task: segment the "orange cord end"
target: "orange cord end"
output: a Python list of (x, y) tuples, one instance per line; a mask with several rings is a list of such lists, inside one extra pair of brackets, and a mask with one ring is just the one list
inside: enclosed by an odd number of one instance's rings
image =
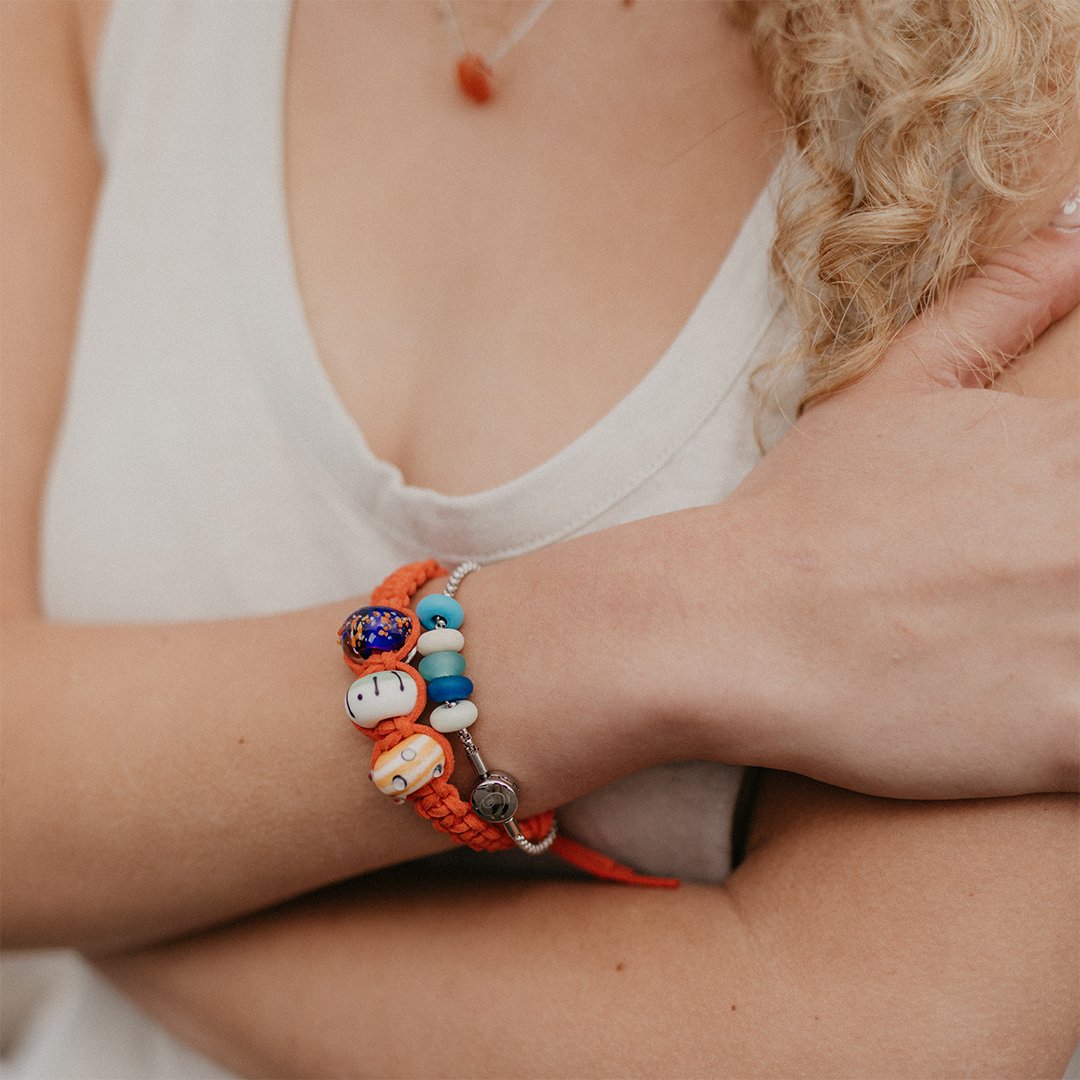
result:
[(559, 834), (552, 844), (550, 850), (565, 861), (603, 880), (639, 885), (666, 888), (678, 888), (680, 883), (679, 879), (655, 877), (639, 874), (615, 860), (573, 840), (563, 834)]
[(478, 104), (482, 104), (488, 101), (492, 94), (491, 80), (493, 73), (482, 57), (474, 53), (466, 53), (459, 62), (457, 68), (457, 75), (460, 88), (465, 95)]

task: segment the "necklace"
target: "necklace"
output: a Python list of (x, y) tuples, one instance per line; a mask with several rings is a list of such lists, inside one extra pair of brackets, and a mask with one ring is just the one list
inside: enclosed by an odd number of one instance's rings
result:
[(467, 48), (449, 0), (439, 0), (445, 20), (458, 48), (460, 56), (456, 70), (459, 89), (471, 100), (478, 104), (485, 104), (492, 95), (493, 68), (506, 54), (532, 27), (550, 5), (553, 0), (538, 0), (527, 14), (500, 43), (485, 56)]

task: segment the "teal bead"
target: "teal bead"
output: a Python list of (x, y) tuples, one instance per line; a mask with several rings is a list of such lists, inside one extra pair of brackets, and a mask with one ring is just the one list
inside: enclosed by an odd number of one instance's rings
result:
[(425, 656), (418, 665), (418, 670), (421, 676), (427, 681), (440, 677), (461, 675), (467, 665), (464, 658), (459, 652), (451, 651), (438, 651)]
[(423, 598), (416, 606), (415, 611), (423, 627), (427, 630), (434, 629), (438, 624), (435, 619), (441, 619), (446, 627), (457, 629), (463, 622), (463, 610), (460, 604), (453, 598), (440, 594), (433, 594)]
[(469, 697), (473, 691), (473, 684), (469, 678), (460, 675), (440, 677), (431, 681), (428, 685), (428, 699), (437, 702), (459, 701)]

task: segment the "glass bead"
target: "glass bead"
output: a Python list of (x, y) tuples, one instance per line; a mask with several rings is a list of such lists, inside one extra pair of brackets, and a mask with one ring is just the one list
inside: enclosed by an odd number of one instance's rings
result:
[(445, 756), (439, 742), (428, 735), (420, 733), (408, 737), (395, 747), (379, 756), (368, 777), (382, 793), (399, 798), (409, 795), (443, 773), (445, 766)]
[(416, 705), (418, 694), (415, 676), (406, 671), (393, 670), (376, 672), (363, 676), (352, 683), (347, 692), (345, 702), (348, 715), (356, 726), (372, 730), (384, 719), (408, 715)]
[(350, 614), (339, 635), (343, 650), (356, 660), (364, 660), (374, 652), (396, 651), (405, 645), (412, 627), (411, 619), (405, 613), (389, 607), (375, 606), (365, 606)]
[(419, 636), (416, 643), (417, 652), (422, 656), (441, 651), (451, 651), (460, 652), (466, 643), (464, 637), (459, 630), (444, 627), (426, 631)]
[(469, 697), (473, 691), (473, 685), (470, 679), (462, 675), (438, 677), (428, 683), (427, 691), (429, 700), (437, 702), (442, 702), (462, 700)]
[(477, 719), (478, 711), (474, 703), (468, 700), (459, 700), (435, 707), (430, 714), (430, 724), (433, 729), (445, 734), (462, 730), (469, 727)]
[(466, 661), (460, 653), (452, 651), (440, 651), (425, 656), (418, 665), (418, 670), (422, 677), (427, 681), (446, 676), (460, 676), (466, 668)]
[(463, 610), (460, 604), (453, 598), (440, 594), (433, 594), (423, 598), (416, 606), (415, 611), (423, 627), (427, 630), (435, 629), (439, 624), (435, 619), (441, 619), (444, 625), (452, 629), (458, 629), (463, 621)]

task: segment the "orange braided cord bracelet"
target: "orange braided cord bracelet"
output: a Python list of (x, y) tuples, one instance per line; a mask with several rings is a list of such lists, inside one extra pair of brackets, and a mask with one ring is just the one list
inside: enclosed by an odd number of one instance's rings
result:
[[(515, 846), (532, 855), (550, 849), (567, 861), (603, 879), (668, 887), (678, 886), (678, 880), (643, 876), (568, 838), (557, 836), (553, 810), (516, 823), (517, 784), (511, 777), (487, 769), (467, 729), (478, 715), (471, 701), (472, 682), (461, 675), (466, 664), (459, 654), (465, 640), (457, 630), (462, 620), (461, 607), (452, 597), (461, 579), (477, 565), (465, 562), (451, 575), (444, 594), (425, 597), (414, 610), (409, 607), (414, 593), (428, 581), (448, 573), (435, 559), (395, 570), (372, 594), (370, 605), (350, 614), (337, 634), (347, 663), (357, 676), (346, 696), (346, 709), (354, 725), (375, 742), (370, 777), (379, 789), (399, 802), (409, 801), (434, 827), (475, 850), (497, 851)], [(478, 779), (467, 802), (449, 780), (454, 770), (454, 753), (444, 733), (457, 731)], [(431, 726), (418, 723), (429, 699), (444, 702), (430, 714)], [(409, 662), (418, 650), (423, 656), (416, 668)]]
[[(372, 605), (351, 615), (338, 633), (346, 661), (358, 677), (347, 696), (346, 707), (356, 727), (375, 741), (372, 756), (372, 779), (378, 784), (378, 772), (390, 769), (391, 780), (410, 772), (424, 781), (414, 787), (407, 779), (400, 796), (388, 791), (398, 801), (411, 801), (420, 815), (430, 820), (436, 829), (477, 850), (496, 851), (515, 846), (504, 826), (482, 819), (448, 779), (454, 771), (454, 752), (444, 734), (417, 722), (427, 703), (425, 679), (401, 657), (410, 656), (422, 629), (419, 618), (408, 606), (415, 591), (429, 580), (448, 574), (434, 559), (400, 568), (372, 592)], [(399, 621), (383, 614), (392, 610), (409, 622), (403, 637), (385, 636), (395, 647), (362, 655), (364, 631), (375, 622)], [(385, 718), (370, 728), (356, 718), (362, 713), (353, 701), (363, 692), (386, 699), (385, 709), (402, 702), (412, 704), (406, 713)], [(517, 825), (526, 841), (538, 844), (553, 831), (554, 811), (546, 811)], [(409, 740), (409, 745), (395, 757), (389, 753)], [(364, 619), (365, 614), (374, 610), (380, 614)], [(366, 678), (366, 685), (356, 690), (357, 683)], [(402, 763), (401, 754), (414, 754)]]

